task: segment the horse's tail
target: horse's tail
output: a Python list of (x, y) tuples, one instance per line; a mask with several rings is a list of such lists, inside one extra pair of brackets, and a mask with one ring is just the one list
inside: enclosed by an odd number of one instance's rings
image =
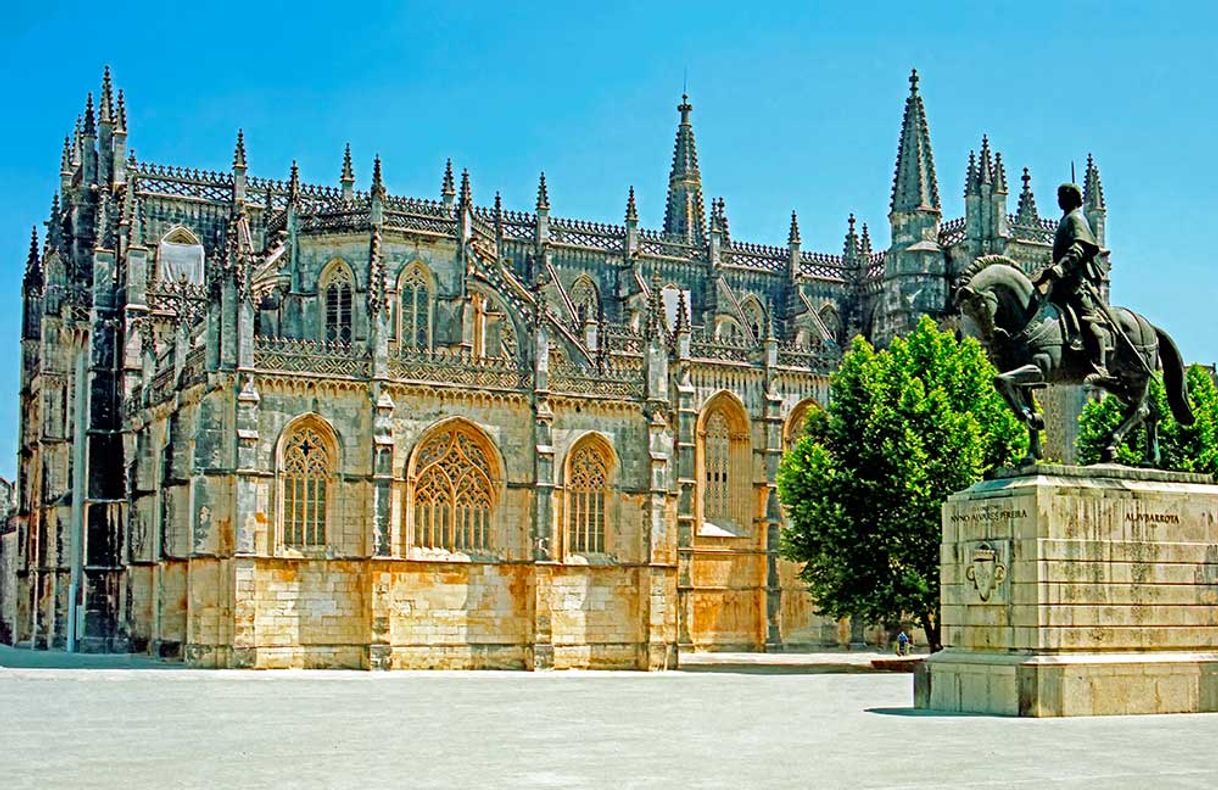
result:
[(1185, 426), (1193, 425), (1195, 418), (1189, 403), (1184, 363), (1178, 348), (1170, 336), (1160, 328), (1154, 327), (1158, 342), (1160, 362), (1163, 370), (1166, 392), (1171, 411), (1178, 424)]

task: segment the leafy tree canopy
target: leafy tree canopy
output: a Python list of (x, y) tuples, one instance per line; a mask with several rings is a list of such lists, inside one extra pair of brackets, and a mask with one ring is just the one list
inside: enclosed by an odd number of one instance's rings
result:
[(832, 377), (829, 408), (810, 415), (803, 435), (782, 459), (777, 485), (789, 522), (782, 535), (784, 556), (804, 565), (801, 574), (821, 614), (892, 625), (905, 616), (915, 616), (933, 649), (939, 648), (939, 583), (940, 507), (947, 496), (978, 481), (987, 469), (1012, 463), (1026, 448), (1026, 433), (992, 386), (995, 371), (976, 340), (959, 341), (924, 316), (913, 333), (878, 352), (859, 336)]
[[(1192, 365), (1186, 371), (1189, 399), (1196, 420), (1192, 426), (1183, 426), (1176, 422), (1168, 405), (1160, 374), (1151, 380), (1148, 398), (1152, 419), (1157, 419), (1160, 450), (1159, 468), (1178, 471), (1218, 474), (1218, 390), (1210, 371), (1203, 366)], [(1122, 420), (1121, 403), (1114, 396), (1086, 402), (1079, 419), (1079, 430), (1076, 446), (1079, 463), (1098, 463), (1107, 436)], [(1129, 465), (1142, 465), (1146, 464), (1147, 426), (1143, 424), (1131, 431), (1123, 444), (1117, 448), (1117, 462)]]

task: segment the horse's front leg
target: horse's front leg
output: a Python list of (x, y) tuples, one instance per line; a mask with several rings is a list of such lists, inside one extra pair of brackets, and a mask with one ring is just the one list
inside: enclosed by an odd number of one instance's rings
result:
[(995, 385), (1016, 414), (1024, 423), (1028, 430), (1029, 438), (1028, 453), (1020, 463), (1023, 465), (1033, 464), (1041, 458), (1040, 432), (1044, 426), (1043, 419), (1036, 411), (1032, 395), (1034, 389), (1045, 386), (1043, 370), (1035, 364), (1028, 364), (995, 376)]

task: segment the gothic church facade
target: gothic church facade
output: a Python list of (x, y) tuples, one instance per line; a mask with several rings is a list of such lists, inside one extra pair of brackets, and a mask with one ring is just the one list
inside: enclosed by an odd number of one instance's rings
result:
[[(34, 233), (24, 276), (17, 530), (5, 549), (16, 572), (13, 640), (38, 647), (147, 652), (213, 667), (671, 667), (682, 649), (776, 650), (835, 643), (850, 636), (816, 615), (794, 567), (778, 555), (782, 512), (774, 485), (779, 459), (809, 410), (824, 404), (841, 348), (857, 333), (883, 344), (927, 314), (950, 325), (951, 277), (978, 254), (1001, 252), (1034, 269), (1046, 263), (1054, 222), (1040, 217), (1025, 173), (1016, 212), (1009, 215), (1006, 167), (987, 141), (969, 159), (964, 218), (944, 222), (923, 99), (914, 73), (905, 107), (890, 203), (891, 246), (879, 251), (851, 216), (840, 252), (806, 249), (793, 213), (785, 247), (734, 239), (723, 198), (705, 200), (688, 99), (681, 99), (663, 228), (641, 228), (631, 186), (622, 224), (602, 224), (553, 214), (543, 174), (531, 212), (476, 200), (468, 173), (445, 169), (438, 200), (392, 195), (376, 160), (367, 191), (357, 189), (349, 148), (332, 186), (254, 176), (239, 132), (230, 172), (209, 172), (142, 161), (129, 152), (126, 103), (106, 72), (95, 110), (92, 94), (63, 148), (59, 183), (44, 237)], [(1097, 168), (1088, 162), (1087, 214), (1102, 241), (1105, 207)]]

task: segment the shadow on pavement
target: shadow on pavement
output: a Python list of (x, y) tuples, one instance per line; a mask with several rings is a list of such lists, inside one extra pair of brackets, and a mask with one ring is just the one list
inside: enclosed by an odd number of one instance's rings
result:
[(808, 675), (831, 674), (878, 674), (884, 672), (864, 665), (845, 663), (838, 664), (824, 663), (802, 665), (798, 664), (762, 664), (750, 663), (746, 664), (717, 663), (713, 664), (702, 664), (678, 665), (678, 671), (689, 673), (714, 673), (760, 675)]
[(167, 670), (184, 668), (182, 664), (163, 661), (141, 655), (68, 653), (61, 650), (38, 650), (0, 645), (0, 669), (110, 669)]
[(877, 707), (873, 708), (865, 708), (864, 712), (878, 715), (904, 717), (964, 718), (1011, 718), (992, 714), (988, 714), (948, 711), (907, 707), (894, 708)]

